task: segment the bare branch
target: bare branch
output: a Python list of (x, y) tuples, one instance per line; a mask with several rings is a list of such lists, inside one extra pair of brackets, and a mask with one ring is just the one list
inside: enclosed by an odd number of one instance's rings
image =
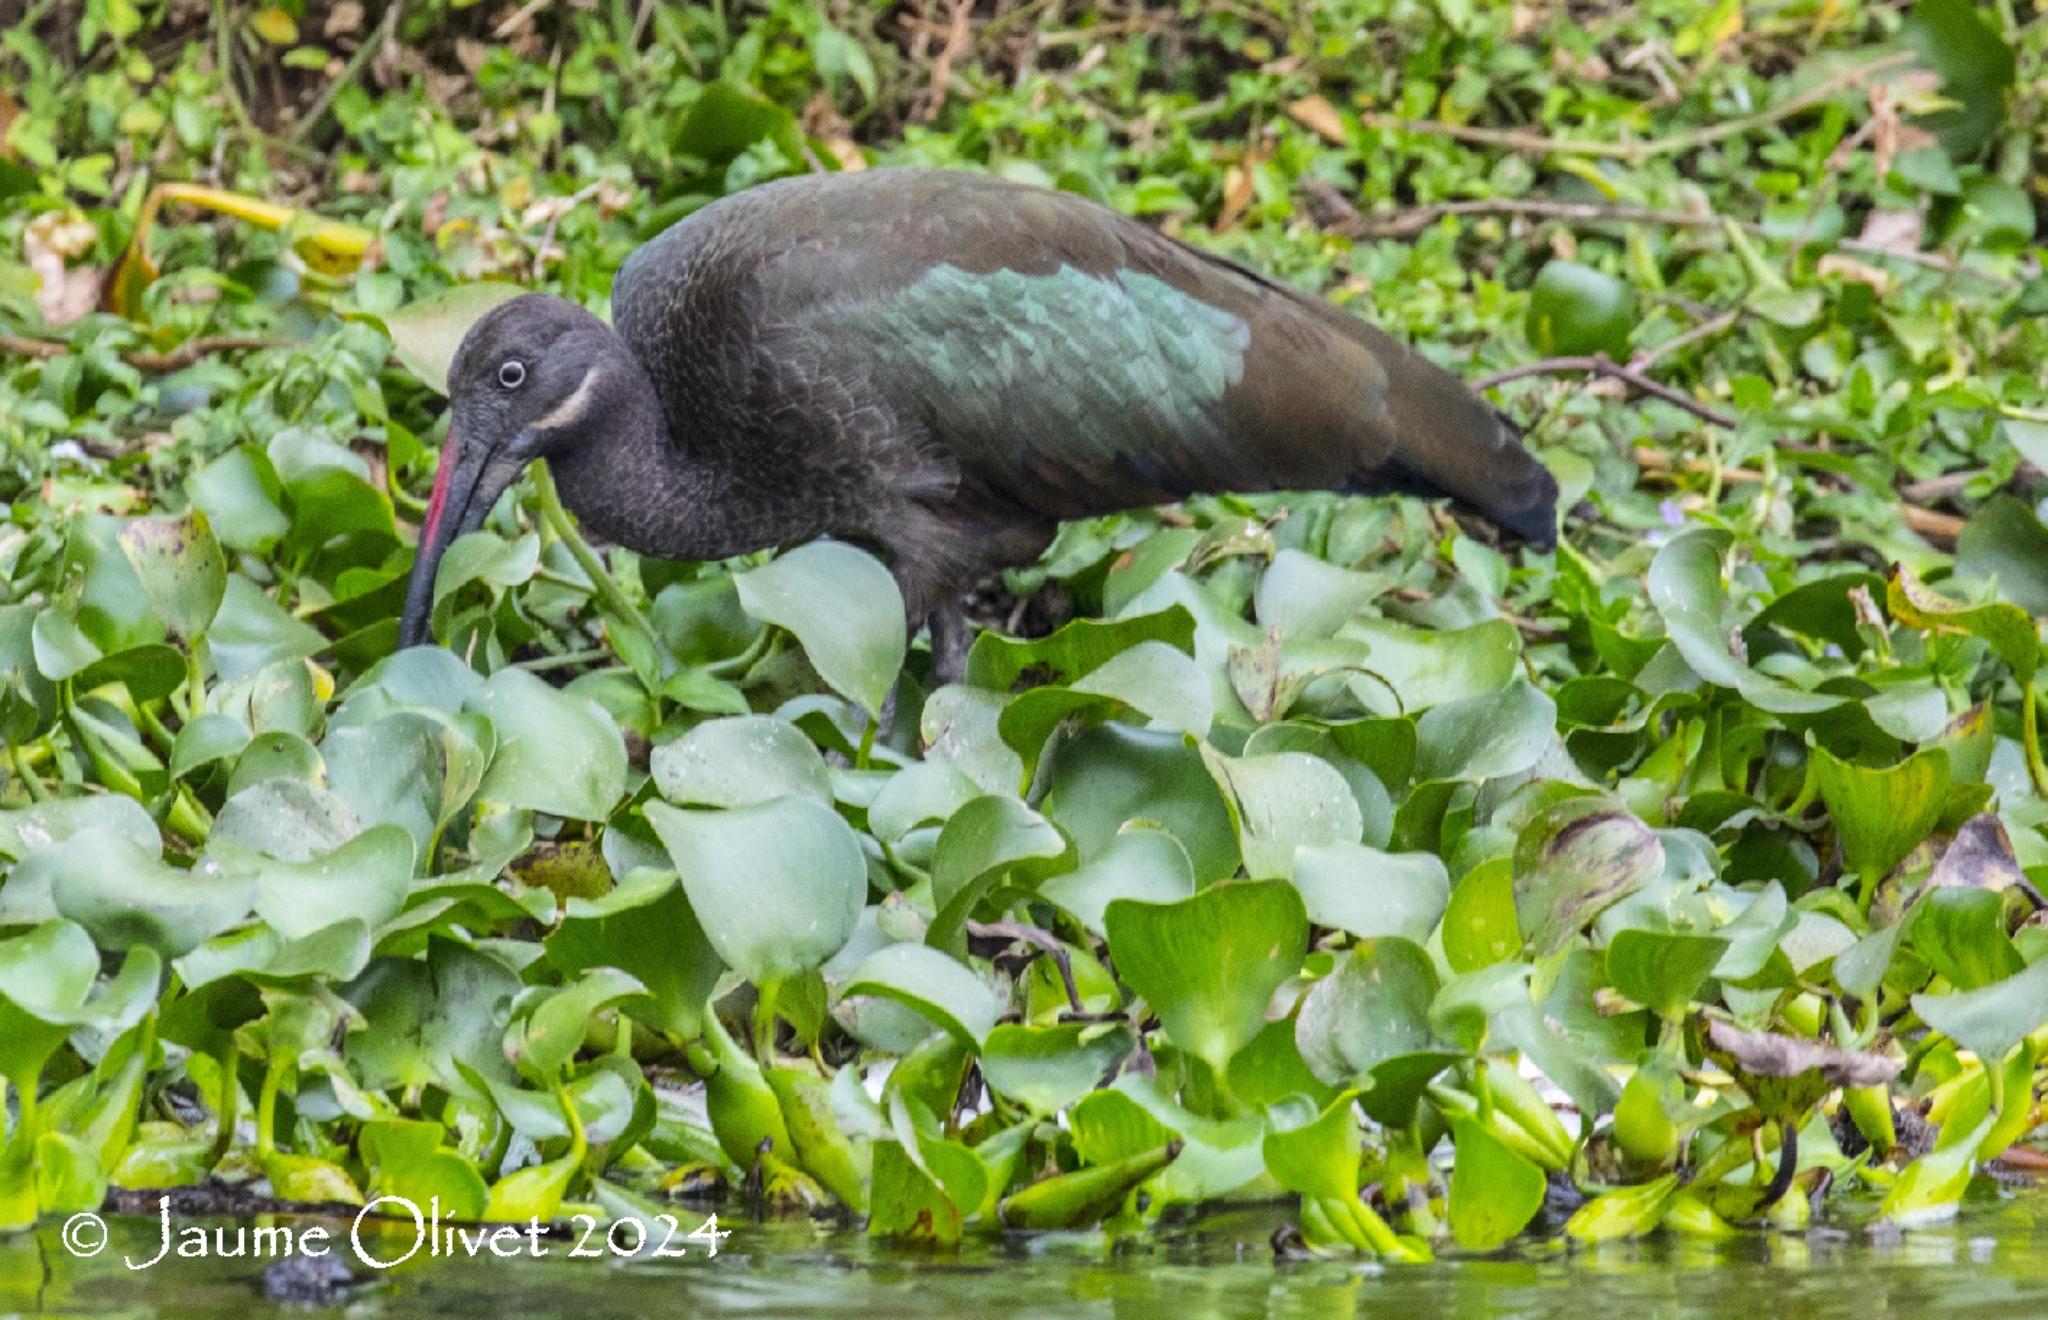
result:
[[(183, 369), (214, 353), (282, 347), (284, 342), (239, 334), (191, 338), (170, 351), (128, 350), (121, 354), (124, 361), (139, 370), (152, 373), (165, 373)], [(0, 335), (0, 354), (45, 359), (61, 356), (73, 350), (66, 342), (7, 335)]]
[(1716, 336), (1733, 327), (1744, 313), (1742, 308), (1733, 308), (1721, 313), (1666, 341), (1632, 356), (1627, 365), (1629, 369), (1641, 372), (1659, 360), (1703, 340)]
[(1501, 215), (1591, 223), (1642, 223), (1673, 227), (1719, 228), (1722, 218), (1709, 213), (1696, 213), (1600, 203), (1571, 202), (1538, 198), (1503, 198), (1444, 202), (1420, 206), (1380, 216), (1366, 216), (1344, 203), (1356, 219), (1325, 226), (1335, 232), (1374, 238), (1410, 237), (1449, 215), (1474, 216)]
[(1367, 115), (1364, 121), (1373, 127), (1443, 137), (1478, 145), (1496, 146), (1517, 151), (1602, 156), (1638, 161), (1651, 156), (1688, 151), (1783, 120), (1822, 103), (1875, 74), (1906, 65), (1918, 57), (1914, 52), (1900, 51), (1857, 66), (1761, 112), (1722, 121), (1682, 133), (1636, 142), (1613, 142), (1556, 138), (1531, 132), (1402, 119), (1386, 115)]
[[(1718, 228), (1734, 222), (1746, 233), (1761, 234), (1762, 226), (1752, 221), (1734, 221), (1719, 215), (1600, 203), (1572, 202), (1541, 198), (1476, 199), (1434, 203), (1376, 215), (1362, 213), (1335, 188), (1318, 180), (1303, 180), (1302, 191), (1312, 200), (1311, 216), (1325, 231), (1356, 239), (1398, 239), (1411, 237), (1447, 216), (1511, 216), (1581, 224), (1644, 224), (1678, 228)], [(1942, 253), (1900, 248), (1853, 237), (1841, 237), (1831, 245), (1841, 251), (1886, 258), (1972, 279), (1994, 288), (2014, 288), (2020, 281), (1980, 269)]]
[(1621, 381), (1636, 389), (1685, 410), (1713, 425), (1732, 430), (1738, 423), (1734, 416), (1698, 402), (1682, 392), (1651, 379), (1637, 368), (1617, 363), (1603, 353), (1585, 356), (1563, 356), (1536, 361), (1480, 377), (1470, 383), (1474, 389), (1485, 390), (1514, 380), (1545, 375), (1587, 373)]

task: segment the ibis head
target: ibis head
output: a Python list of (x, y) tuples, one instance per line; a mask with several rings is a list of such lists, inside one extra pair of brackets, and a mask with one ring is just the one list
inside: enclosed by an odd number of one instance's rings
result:
[(481, 525), (499, 497), (533, 460), (600, 443), (618, 390), (628, 385), (623, 375), (640, 371), (607, 325), (580, 307), (553, 296), (529, 294), (504, 302), (480, 319), (463, 339), (449, 371), (449, 423), (428, 508), (422, 524), (401, 625), (401, 647), (428, 641), (437, 568), (450, 543)]

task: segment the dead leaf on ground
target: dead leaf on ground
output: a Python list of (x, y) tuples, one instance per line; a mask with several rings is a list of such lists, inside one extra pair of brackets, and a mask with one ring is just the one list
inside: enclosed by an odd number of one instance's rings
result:
[(1334, 145), (1342, 146), (1347, 144), (1348, 136), (1345, 125), (1339, 113), (1329, 100), (1320, 95), (1311, 95), (1292, 102), (1288, 108), (1290, 116)]
[(52, 211), (38, 216), (23, 229), (24, 260), (38, 280), (36, 300), (45, 325), (54, 328), (70, 325), (95, 309), (105, 272), (91, 267), (70, 268), (68, 260), (89, 253), (98, 237), (97, 228), (80, 213)]
[(1589, 52), (1583, 55), (1577, 54), (1560, 46), (1552, 49), (1551, 66), (1557, 73), (1595, 83), (1603, 82), (1612, 76), (1612, 66), (1596, 52)]
[(800, 125), (805, 135), (822, 143), (842, 171), (850, 172), (865, 170), (867, 162), (851, 135), (851, 125), (844, 117), (838, 114), (829, 93), (820, 92), (807, 103), (800, 117)]
[(1926, 216), (1919, 210), (1880, 210), (1870, 212), (1858, 237), (1860, 243), (1895, 251), (1918, 251), (1924, 232)]
[(364, 6), (356, 0), (339, 0), (329, 12), (322, 29), (324, 37), (332, 38), (357, 32), (361, 28), (364, 17)]
[(1254, 195), (1254, 181), (1250, 162), (1229, 165), (1225, 172), (1222, 203), (1213, 229), (1219, 233), (1232, 228), (1243, 215)]

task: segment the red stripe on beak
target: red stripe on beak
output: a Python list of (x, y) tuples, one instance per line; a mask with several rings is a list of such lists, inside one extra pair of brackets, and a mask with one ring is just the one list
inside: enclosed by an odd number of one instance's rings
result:
[(447, 493), (457, 462), (459, 444), (455, 422), (451, 416), (446, 438), (439, 456), (437, 473), (420, 536), (420, 545), (432, 546), (443, 514)]

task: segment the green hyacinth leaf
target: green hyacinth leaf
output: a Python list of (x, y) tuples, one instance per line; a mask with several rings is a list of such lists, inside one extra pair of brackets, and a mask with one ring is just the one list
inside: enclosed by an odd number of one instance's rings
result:
[(877, 717), (903, 663), (908, 640), (902, 598), (894, 578), (873, 556), (842, 542), (816, 541), (797, 548), (760, 567), (734, 576), (742, 608), (752, 617), (792, 632), (817, 672), (832, 689)]

